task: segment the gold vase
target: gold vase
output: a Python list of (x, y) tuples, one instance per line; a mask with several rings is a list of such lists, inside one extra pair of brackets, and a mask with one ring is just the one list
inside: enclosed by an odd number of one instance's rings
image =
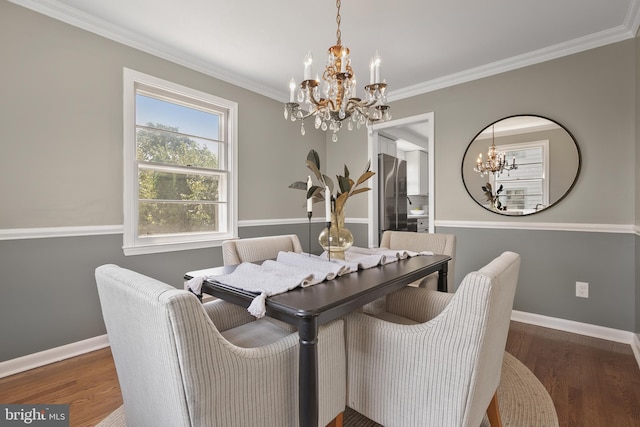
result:
[(344, 252), (353, 245), (353, 235), (344, 225), (345, 216), (344, 212), (344, 208), (343, 208), (331, 213), (331, 225), (330, 229), (324, 228), (320, 234), (318, 239), (319, 243), (324, 250), (328, 251), (331, 259), (338, 259), (345, 260)]

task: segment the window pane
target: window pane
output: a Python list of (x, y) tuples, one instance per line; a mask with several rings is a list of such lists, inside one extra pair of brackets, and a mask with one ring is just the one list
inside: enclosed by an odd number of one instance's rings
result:
[(164, 128), (169, 127), (180, 133), (215, 140), (221, 140), (220, 135), (220, 115), (214, 113), (169, 102), (168, 102), (137, 93), (136, 96), (136, 125)]
[(139, 170), (139, 200), (160, 200), (181, 201), (185, 200), (196, 201), (225, 201), (220, 199), (219, 189), (221, 185), (222, 176), (216, 175), (202, 175), (166, 172), (154, 170)]
[(540, 146), (535, 147), (516, 149), (504, 151), (506, 158), (510, 163), (514, 158), (517, 165), (517, 169), (501, 174), (500, 179), (520, 179), (543, 178), (543, 148)]
[(534, 147), (519, 149), (508, 151), (507, 150), (505, 154), (508, 160), (515, 157), (516, 161), (517, 162), (533, 163), (532, 162), (542, 163), (543, 159), (542, 158), (543, 152), (542, 147)]
[(199, 232), (218, 232), (227, 230), (220, 230), (220, 206), (216, 204), (188, 203), (177, 203), (145, 202), (141, 201), (139, 204), (139, 221), (138, 236), (146, 236), (164, 234)]
[(504, 190), (499, 196), (500, 202), (509, 209), (535, 209), (537, 204), (542, 203), (542, 183), (538, 180), (533, 180), (531, 181), (504, 181), (500, 183), (503, 185)]
[(517, 163), (517, 169), (506, 172), (502, 172), (498, 178), (497, 177), (498, 181), (506, 181), (520, 179), (540, 179), (543, 175), (542, 167), (544, 166), (540, 163)]
[(217, 169), (221, 168), (218, 161), (221, 157), (220, 147), (220, 143), (203, 139), (190, 137), (174, 133), (171, 129), (166, 129), (160, 130), (144, 128), (137, 128), (137, 143), (136, 152), (137, 160), (142, 161)]
[(236, 152), (237, 103), (200, 91), (124, 68), (124, 166), (125, 194), (123, 247), (126, 255), (198, 248), (216, 244), (237, 234), (237, 214), (236, 210), (237, 176), (231, 161)]

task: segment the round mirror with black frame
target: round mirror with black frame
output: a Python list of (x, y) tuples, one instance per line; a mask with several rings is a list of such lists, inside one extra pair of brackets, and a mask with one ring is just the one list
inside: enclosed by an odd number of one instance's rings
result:
[(496, 121), (487, 126), (474, 137), (465, 151), (462, 163), (462, 179), (468, 193), (481, 207), (498, 214), (512, 216), (530, 215), (543, 211), (556, 204), (566, 196), (576, 183), (581, 167), (581, 156), (579, 146), (570, 132), (562, 125), (548, 118), (536, 115), (514, 115)]

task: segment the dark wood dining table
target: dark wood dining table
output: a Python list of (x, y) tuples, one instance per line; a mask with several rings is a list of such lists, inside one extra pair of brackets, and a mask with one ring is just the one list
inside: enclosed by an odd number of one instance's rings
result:
[[(344, 316), (371, 302), (426, 276), (439, 271), (438, 291), (447, 291), (447, 278), (449, 255), (421, 255), (380, 266), (362, 270), (308, 287), (299, 287), (287, 292), (266, 298), (266, 315), (297, 326), (300, 344), (299, 353), (299, 423), (301, 427), (318, 427), (318, 378), (317, 339), (319, 326)], [(202, 287), (202, 292), (244, 307), (249, 307), (256, 294), (209, 280), (205, 280)], [(231, 273), (237, 266), (225, 266), (205, 270), (207, 275), (221, 275)], [(184, 279), (190, 279), (199, 272), (190, 272), (185, 274)]]

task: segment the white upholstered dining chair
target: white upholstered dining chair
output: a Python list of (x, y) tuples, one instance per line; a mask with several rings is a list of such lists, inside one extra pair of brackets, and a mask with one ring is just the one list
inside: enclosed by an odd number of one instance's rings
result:
[[(383, 233), (379, 246), (391, 249), (405, 250), (409, 250), (417, 252), (426, 251), (430, 251), (436, 254), (450, 255), (452, 259), (448, 263), (447, 282), (448, 292), (453, 292), (455, 283), (454, 278), (455, 262), (456, 238), (454, 234), (431, 233), (421, 233), (402, 231), (392, 231), (388, 230)], [(428, 289), (437, 290), (438, 273), (434, 273), (412, 284)]]
[[(193, 427), (236, 426), (298, 426), (298, 333), (276, 327), (275, 323), (257, 320), (241, 307), (219, 300), (201, 304), (194, 295), (143, 275), (114, 265), (105, 265), (97, 268), (95, 274), (103, 315), (121, 388), (127, 425), (139, 427), (152, 426)], [(344, 328), (343, 320), (337, 320), (320, 328), (318, 342), (319, 420), (324, 426), (336, 418), (340, 425), (345, 407), (346, 386)]]
[(458, 290), (453, 294), (412, 287), (406, 287), (387, 296), (385, 310), (374, 315), (354, 312), (345, 318), (348, 361), (347, 368), (347, 405), (371, 419), (387, 427), (478, 427), (486, 411), (492, 427), (501, 427), (496, 393), (498, 387), (512, 308), (520, 267), (520, 256), (512, 252), (505, 252), (484, 267), (465, 276)]
[(222, 246), (223, 260), (224, 265), (235, 265), (244, 262), (251, 262), (269, 259), (275, 259), (280, 251), (291, 252), (302, 252), (302, 248), (298, 236), (294, 234), (288, 235), (281, 235), (239, 239), (235, 239), (224, 241)]

